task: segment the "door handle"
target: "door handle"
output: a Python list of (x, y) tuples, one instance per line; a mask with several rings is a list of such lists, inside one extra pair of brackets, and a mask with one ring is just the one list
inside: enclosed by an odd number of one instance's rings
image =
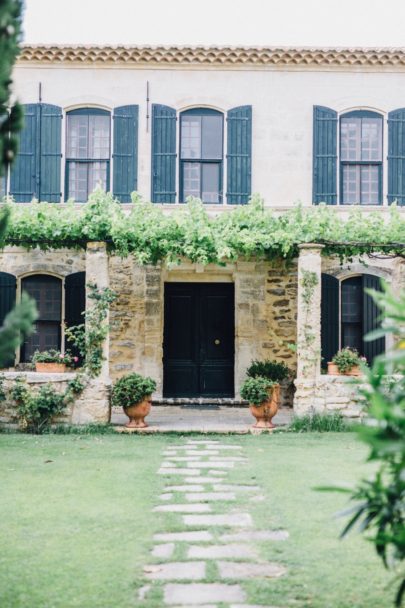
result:
[(215, 345), (220, 345), (220, 340), (219, 339), (215, 339), (214, 342)]

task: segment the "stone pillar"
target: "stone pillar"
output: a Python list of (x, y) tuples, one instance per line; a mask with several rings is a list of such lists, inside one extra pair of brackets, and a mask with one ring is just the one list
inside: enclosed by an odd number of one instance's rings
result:
[(297, 327), (297, 378), (295, 382), (297, 390), (294, 399), (294, 409), (296, 413), (301, 414), (308, 413), (316, 408), (316, 397), (317, 381), (320, 375), (321, 347), (321, 256), (322, 244), (300, 244), (298, 263), (298, 304)]
[[(109, 373), (109, 336), (108, 333), (103, 345), (103, 361), (100, 375), (91, 379), (83, 392), (74, 404), (72, 414), (72, 422), (78, 424), (85, 424), (93, 422), (108, 422), (110, 418), (110, 410), (109, 395), (111, 383)], [(108, 257), (106, 249), (106, 244), (103, 242), (91, 242), (87, 244), (86, 257), (86, 311), (90, 310), (93, 305), (93, 300), (89, 298), (89, 293), (88, 284), (94, 284), (99, 288), (109, 287)], [(109, 314), (105, 322), (109, 323)]]

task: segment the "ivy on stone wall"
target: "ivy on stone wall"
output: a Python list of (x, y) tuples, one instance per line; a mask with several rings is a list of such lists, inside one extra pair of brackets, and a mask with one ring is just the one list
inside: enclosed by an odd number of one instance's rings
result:
[(138, 195), (133, 195), (133, 206), (127, 210), (115, 200), (111, 194), (96, 190), (85, 205), (78, 206), (71, 202), (65, 205), (34, 203), (27, 205), (10, 205), (10, 224), (5, 243), (29, 248), (54, 249), (66, 248), (83, 249), (88, 241), (105, 241), (110, 251), (122, 256), (133, 255), (140, 264), (155, 264), (163, 260), (174, 262), (184, 258), (203, 264), (213, 263), (220, 264), (240, 258), (248, 259), (257, 258), (268, 259), (283, 258), (290, 259), (298, 255), (298, 246), (303, 243), (315, 242), (324, 244), (323, 255), (337, 255), (344, 261), (356, 256), (377, 253), (405, 257), (405, 217), (394, 204), (387, 213), (375, 212), (365, 214), (358, 206), (348, 210), (348, 219), (343, 219), (336, 209), (321, 204), (315, 207), (296, 206), (281, 215), (264, 207), (262, 199), (255, 195), (249, 204), (210, 217), (200, 200), (194, 199), (169, 214), (156, 205), (142, 201)]

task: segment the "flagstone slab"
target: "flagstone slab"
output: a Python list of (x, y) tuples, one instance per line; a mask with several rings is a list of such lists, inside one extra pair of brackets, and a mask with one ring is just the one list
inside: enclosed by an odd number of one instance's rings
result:
[(285, 567), (276, 563), (262, 563), (236, 562), (221, 561), (216, 562), (219, 572), (220, 577), (223, 579), (235, 579), (239, 580), (255, 578), (278, 578), (284, 575), (287, 571)]
[(169, 559), (172, 555), (174, 551), (175, 545), (175, 543), (166, 543), (164, 544), (157, 545), (153, 548), (152, 552), (152, 556), (161, 559)]
[[(249, 460), (248, 459), (242, 456), (234, 455), (236, 456), (222, 456), (221, 454), (220, 459), (221, 457), (221, 462), (246, 462)], [(207, 458), (209, 462), (214, 461), (219, 459), (211, 456)]]
[(247, 531), (242, 531), (234, 533), (226, 534), (221, 535), (219, 540), (222, 542), (236, 542), (243, 541), (247, 542), (258, 541), (276, 541), (285, 540), (289, 537), (289, 533), (284, 530), (251, 530)]
[(246, 592), (238, 585), (229, 585), (218, 583), (201, 583), (197, 584), (167, 584), (164, 588), (164, 601), (166, 605), (183, 604), (192, 606), (204, 604), (208, 602), (221, 602), (225, 603), (236, 602), (242, 602), (246, 601)]
[[(182, 449), (187, 450), (194, 449), (198, 449), (198, 446), (201, 446), (201, 449), (205, 449), (226, 450), (237, 450), (241, 451), (243, 446), (221, 444), (217, 443), (201, 444), (196, 443), (192, 444), (188, 442), (187, 444), (183, 445), (177, 445), (174, 449)], [(192, 447), (195, 445), (197, 447)]]
[(233, 559), (257, 559), (257, 552), (251, 546), (244, 544), (230, 544), (228, 545), (211, 545), (205, 546), (193, 545), (188, 548), (187, 555), (188, 559), (222, 559), (226, 558)]
[(167, 501), (172, 500), (173, 496), (173, 493), (164, 493), (159, 496), (159, 499), (163, 501)]
[(165, 475), (190, 475), (191, 471), (194, 475), (198, 475), (198, 471), (196, 470), (190, 471), (190, 469), (182, 468), (163, 468), (159, 469), (158, 474)]
[(209, 504), (203, 503), (200, 504), (196, 503), (194, 504), (180, 504), (160, 505), (153, 508), (153, 512), (162, 512), (185, 513), (206, 513), (211, 511), (211, 507)]
[(184, 462), (199, 461), (201, 460), (201, 456), (196, 456), (192, 455), (194, 456), (172, 456), (170, 460), (174, 462)]
[(243, 527), (249, 527), (253, 526), (252, 517), (247, 513), (240, 513), (236, 514), (222, 514), (200, 515), (183, 515), (183, 521), (185, 525), (196, 526), (220, 526)]
[(205, 573), (206, 567), (205, 562), (171, 562), (163, 564), (147, 566), (144, 567), (144, 572), (147, 579), (154, 580), (201, 580), (205, 578)]
[(216, 476), (220, 476), (228, 473), (228, 471), (221, 471), (213, 470), (209, 470), (208, 473), (209, 475)]
[[(217, 477), (211, 476), (203, 476), (197, 477), (193, 476), (195, 477), (188, 477), (183, 480), (185, 481), (183, 482), (192, 484), (195, 483), (203, 483), (207, 484), (208, 483), (215, 483), (223, 481), (223, 479), (218, 479)], [(219, 474), (223, 475), (226, 473), (222, 470)], [(194, 473), (194, 471), (189, 471), (189, 474)]]
[(193, 485), (189, 484), (191, 485), (176, 485), (168, 486), (164, 489), (170, 492), (204, 492), (205, 487), (202, 485), (195, 484)]
[(202, 449), (204, 450), (187, 450), (186, 449), (185, 454), (189, 456), (197, 456), (195, 455), (204, 456), (217, 456), (221, 453), (217, 450), (208, 450)]
[(209, 542), (213, 540), (213, 536), (209, 531), (203, 530), (197, 531), (174, 532), (166, 533), (156, 533), (153, 537), (155, 541), (166, 542)]
[(188, 462), (187, 465), (188, 468), (200, 468), (225, 469), (229, 469), (234, 467), (234, 462), (210, 461), (208, 462)]
[(217, 484), (213, 486), (214, 491), (223, 492), (231, 491), (234, 492), (236, 491), (241, 492), (259, 491), (261, 489), (260, 486), (254, 485), (249, 485), (227, 484)]
[(230, 492), (200, 492), (196, 493), (188, 493), (185, 495), (185, 499), (191, 502), (206, 501), (210, 502), (211, 501), (232, 501), (236, 499), (235, 493)]

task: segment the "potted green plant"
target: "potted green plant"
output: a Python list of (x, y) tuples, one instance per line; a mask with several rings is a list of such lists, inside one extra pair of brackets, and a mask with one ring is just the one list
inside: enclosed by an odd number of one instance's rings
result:
[(252, 362), (247, 371), (248, 378), (241, 387), (241, 396), (249, 402), (252, 415), (256, 418), (255, 428), (273, 428), (276, 426), (272, 423), (272, 419), (276, 414), (279, 407), (281, 387), (280, 383), (289, 377), (291, 371), (285, 363), (270, 360), (260, 361), (257, 360)]
[(67, 367), (73, 367), (78, 361), (78, 357), (73, 357), (69, 351), (62, 354), (61, 352), (55, 349), (51, 349), (47, 351), (42, 351), (36, 350), (31, 359), (35, 366), (37, 372), (48, 373), (64, 373)]
[(341, 349), (340, 349), (332, 359), (332, 362), (328, 362), (328, 375), (339, 375), (358, 376), (361, 374), (360, 367), (360, 363), (366, 363), (366, 357), (360, 357), (356, 349), (346, 347)]
[(125, 425), (128, 428), (144, 428), (148, 426), (144, 419), (150, 412), (152, 402), (151, 395), (156, 389), (156, 382), (151, 378), (142, 376), (136, 373), (131, 373), (123, 376), (115, 382), (112, 391), (112, 405), (122, 407), (130, 421)]

